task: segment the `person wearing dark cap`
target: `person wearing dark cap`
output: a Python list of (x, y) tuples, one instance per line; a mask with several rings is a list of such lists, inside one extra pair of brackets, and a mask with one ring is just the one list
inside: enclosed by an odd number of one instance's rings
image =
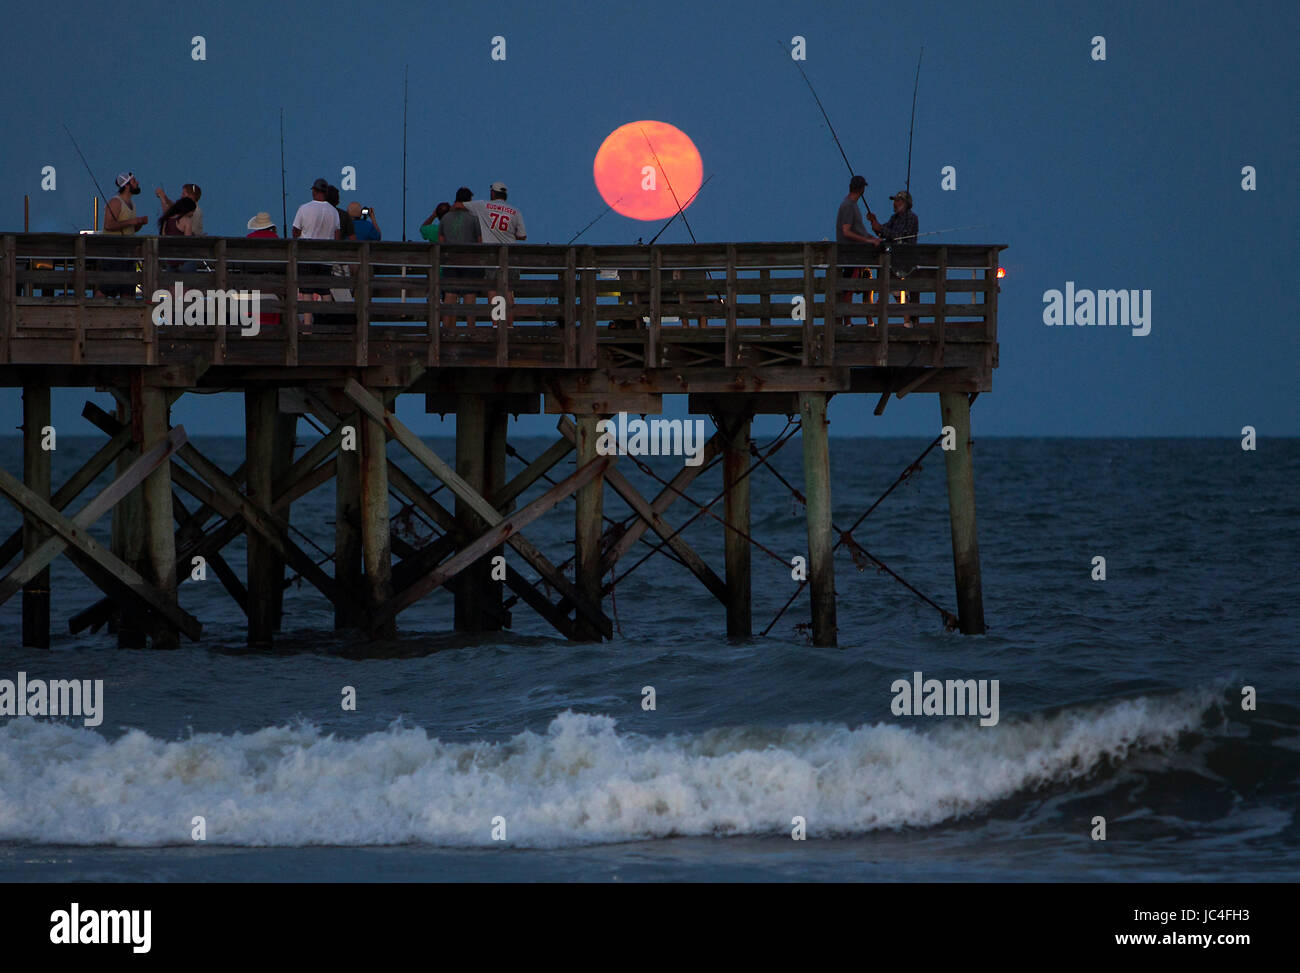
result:
[[(880, 240), (868, 234), (857, 203), (862, 197), (868, 181), (860, 175), (853, 175), (850, 181), (848, 194), (839, 206), (836, 219), (836, 242), (843, 244), (862, 244), (879, 245)], [(840, 276), (852, 279), (869, 277), (870, 272), (868, 268), (856, 266), (840, 267)], [(853, 301), (853, 290), (840, 293), (840, 301), (845, 304)], [(852, 324), (851, 317), (844, 323)]]
[[(313, 239), (341, 239), (339, 212), (327, 202), (329, 183), (323, 178), (317, 178), (311, 188), (312, 200), (299, 207), (292, 224), (292, 234), (294, 238)], [(305, 300), (318, 301), (331, 299), (329, 286), (299, 287), (299, 297)], [(316, 264), (301, 264), (300, 273), (318, 277), (331, 275), (330, 265)], [(312, 314), (303, 314), (304, 333), (310, 334), (313, 318)]]
[[(919, 232), (919, 221), (912, 209), (912, 198), (909, 191), (903, 190), (889, 197), (893, 204), (894, 213), (884, 225), (880, 224), (875, 215), (868, 210), (868, 218), (873, 228), (881, 237), (883, 244), (891, 248), (891, 273), (905, 278), (916, 266), (909, 256), (910, 247), (916, 244)], [(906, 303), (906, 290), (892, 292), (900, 303)], [(905, 327), (911, 328), (915, 322), (915, 317), (907, 317), (905, 321)]]

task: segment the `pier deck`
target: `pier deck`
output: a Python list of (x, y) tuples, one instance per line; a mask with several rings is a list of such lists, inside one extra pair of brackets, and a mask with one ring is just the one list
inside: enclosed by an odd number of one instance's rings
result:
[[(601, 530), (603, 488), (608, 481), (639, 513), (642, 528), (670, 538), (672, 551), (726, 604), (729, 635), (749, 634), (748, 529), (749, 423), (755, 413), (798, 414), (803, 424), (814, 641), (835, 644), (826, 400), (833, 394), (875, 394), (878, 415), (892, 394), (939, 393), (944, 425), (961, 431), (956, 449), (946, 449), (960, 628), (983, 631), (969, 438), (969, 401), (990, 388), (997, 363), (998, 245), (918, 246), (891, 253), (824, 242), (639, 246), (444, 247), (409, 243), (17, 234), (0, 237), (0, 384), (24, 388), (24, 481), (0, 472), (0, 488), (25, 514), (21, 543), (7, 543), (0, 565), (25, 554), (0, 584), (3, 597), (24, 589), (24, 642), (48, 645), (48, 560), (52, 536), (109, 597), (84, 623), (111, 621), (121, 641), (170, 646), (199, 625), (175, 606), (176, 573), (200, 550), (249, 617), (249, 642), (266, 645), (278, 627), (284, 564), (294, 566), (335, 604), (338, 625), (391, 636), (397, 614), (439, 584), (456, 591), (456, 628), (475, 631), (503, 625), (502, 582), (489, 580), (488, 560), (508, 546), (545, 584), (531, 584), (512, 570), (504, 585), (569, 638), (609, 637), (601, 580), (626, 546)], [(603, 415), (660, 412), (663, 394), (684, 394), (719, 425), (708, 458), (724, 462), (728, 538), (724, 579), (681, 542), (661, 518), (673, 496), (646, 502), (617, 474), (615, 458), (595, 454), (596, 423)], [(120, 404), (114, 417), (89, 404), (87, 413), (116, 446), (51, 495), (47, 455), (37, 447), (53, 387), (112, 388)], [(215, 468), (169, 421), (170, 405), (189, 390), (244, 389), (249, 462), (233, 473)], [(287, 530), (291, 500), (335, 478), (340, 521), (332, 576), (295, 548)], [(552, 450), (508, 484), (504, 475), (509, 415), (543, 411), (574, 416)], [(574, 571), (550, 563), (517, 532), (572, 494), (578, 501)], [(457, 413), (457, 456), (447, 463), (395, 418), (396, 395), (424, 394), (428, 412)], [(92, 549), (78, 531), (96, 518), (58, 512), (114, 461), (119, 475), (94, 516), (114, 512), (114, 550)], [(390, 488), (409, 498), (446, 533), (426, 549), (396, 551), (387, 525)], [(386, 440), (395, 439), (458, 498), (454, 512), (440, 506), (382, 454)], [(513, 499), (576, 448), (579, 471), (518, 511)], [(220, 547), (243, 531), (251, 539), (248, 583), (221, 569)], [(299, 413), (316, 417), (329, 434), (295, 460), (292, 443)], [(176, 308), (176, 323), (162, 323), (156, 296), (197, 292), (206, 294)], [(228, 295), (257, 290), (260, 314), (240, 320)], [(202, 505), (175, 530), (176, 487)], [(443, 303), (443, 291), (477, 289), (477, 304)], [(872, 280), (846, 278), (849, 267), (870, 267)], [(304, 291), (329, 288), (334, 300), (309, 300)], [(185, 324), (185, 305), (204, 314)], [(488, 304), (488, 291), (514, 299)]]

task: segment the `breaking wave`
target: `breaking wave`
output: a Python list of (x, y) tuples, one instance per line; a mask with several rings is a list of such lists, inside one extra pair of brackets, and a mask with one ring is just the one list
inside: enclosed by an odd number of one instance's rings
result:
[(492, 818), (505, 817), (509, 845), (548, 848), (685, 835), (788, 834), (793, 815), (804, 816), (810, 836), (847, 835), (906, 826), (930, 826), (969, 815), (1023, 791), (1079, 780), (1144, 750), (1167, 748), (1199, 725), (1216, 700), (1212, 693), (1184, 693), (1074, 706), (981, 728), (976, 721), (852, 727), (826, 724), (725, 728), (658, 738), (618, 732), (612, 717), (563, 712), (541, 733), (525, 732), (503, 742), (442, 743), (419, 728), (398, 725), (354, 740), (321, 733), (312, 725), (270, 727), (248, 734), (201, 734), (169, 743), (135, 729), (112, 741), (87, 728), (17, 718), (0, 727), (0, 840), (52, 844), (150, 846), (189, 844), (193, 817), (205, 817), (208, 845), (268, 846), (425, 844), (443, 846), (492, 845)]

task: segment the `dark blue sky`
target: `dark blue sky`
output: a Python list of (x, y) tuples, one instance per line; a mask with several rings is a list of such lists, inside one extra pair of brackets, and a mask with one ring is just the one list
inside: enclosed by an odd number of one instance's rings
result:
[[(975, 412), (976, 435), (1235, 435), (1248, 423), (1263, 436), (1300, 434), (1295, 401), (1299, 323), (1288, 284), (1296, 277), (1298, 9), (1296, 3), (1091, 3), (725, 4), (352, 3), (232, 2), (30, 6), (7, 12), (9, 43), (3, 73), (0, 228), (21, 229), (23, 193), (32, 195), (33, 230), (67, 231), (88, 225), (93, 185), (62, 128), (70, 126), (106, 191), (119, 169), (138, 173), (153, 217), (153, 187), (199, 182), (208, 233), (237, 235), (258, 209), (280, 217), (279, 110), (284, 107), (290, 215), (319, 174), (338, 184), (342, 165), (357, 167), (357, 199), (375, 206), (387, 238), (401, 236), (402, 77), (410, 64), (407, 233), (462, 183), (484, 196), (491, 180), (507, 181), (535, 242), (563, 243), (603, 209), (590, 170), (603, 137), (621, 124), (646, 117), (671, 122), (692, 136), (713, 179), (687, 213), (700, 240), (822, 239), (830, 233), (848, 173), (804, 83), (782, 49), (796, 33), (808, 39), (805, 66), (878, 213), (904, 181), (912, 84), (918, 48), (925, 44), (911, 180), (922, 230), (984, 224), (937, 240), (1008, 243), (1000, 308), (1001, 367)], [(1152, 290), (1152, 333), (1139, 339), (1122, 328), (1049, 328), (1042, 323), (1043, 293), (1070, 280), (1080, 287)], [(831, 406), (835, 434), (932, 434), (939, 420), (933, 395), (892, 402), (883, 418), (844, 396)], [(242, 431), (240, 400), (182, 400), (174, 416), (193, 432)], [(590, 243), (631, 243), (649, 226), (610, 213), (583, 237)], [(56, 424), (71, 434), (93, 430), (77, 417), (84, 395), (56, 394)], [(0, 389), (0, 415), (20, 417), (18, 392)], [(57, 167), (58, 191), (40, 191), (41, 168)], [(957, 191), (940, 192), (940, 169), (957, 169)], [(1242, 166), (1256, 166), (1258, 190), (1242, 191)], [(1106, 37), (1106, 62), (1090, 58), (1092, 36)], [(490, 59), (492, 36), (506, 37), (506, 61)], [(205, 37), (207, 61), (191, 60), (192, 36)], [(680, 223), (661, 239), (686, 242)]]

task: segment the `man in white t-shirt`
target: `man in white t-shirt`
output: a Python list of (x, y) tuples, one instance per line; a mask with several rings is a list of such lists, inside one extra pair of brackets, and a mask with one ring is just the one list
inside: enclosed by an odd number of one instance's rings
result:
[[(293, 238), (337, 240), (341, 238), (339, 211), (327, 202), (328, 182), (323, 178), (317, 178), (312, 187), (312, 201), (302, 204), (295, 215), (292, 225)], [(332, 300), (329, 286), (316, 286), (299, 288), (299, 299), (313, 301)], [(332, 272), (329, 264), (300, 264), (299, 273), (315, 276), (330, 276)], [(311, 334), (312, 314), (303, 314), (304, 334)]]
[[(510, 244), (526, 241), (526, 230), (522, 214), (507, 202), (508, 191), (505, 184), (498, 181), (490, 185), (490, 200), (472, 200), (463, 204), (479, 218), (484, 243)], [(514, 317), (514, 291), (508, 291), (507, 324), (512, 326)], [(489, 290), (489, 304), (495, 296), (495, 291)]]

